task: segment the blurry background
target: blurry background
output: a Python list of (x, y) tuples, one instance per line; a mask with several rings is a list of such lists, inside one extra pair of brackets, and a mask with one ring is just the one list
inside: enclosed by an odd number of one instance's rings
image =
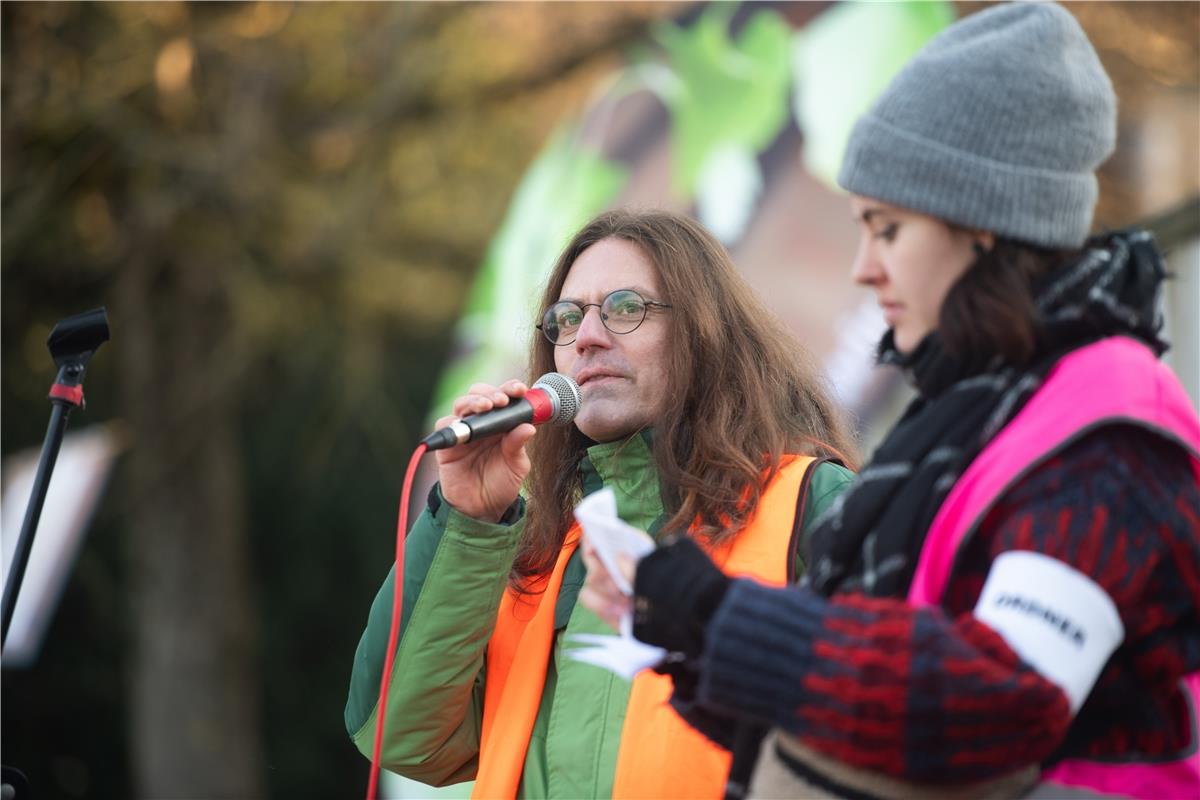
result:
[[(831, 185), (849, 123), (906, 57), (942, 26), (983, 4), (721, 3), (88, 4), (2, 3), (2, 231), (0, 235), (0, 448), (4, 457), (3, 547), (11, 555), (29, 492), (17, 480), (44, 437), (54, 370), (44, 340), (58, 318), (107, 305), (113, 338), (94, 358), (85, 384), (88, 408), (74, 415), (6, 653), (2, 681), (3, 763), (24, 769), (40, 797), (341, 797), (362, 794), (368, 765), (351, 746), (341, 723), (350, 663), (370, 603), (391, 562), (400, 479), (413, 445), (467, 381), (520, 375), (539, 283), (564, 240), (594, 213), (615, 205), (664, 206), (694, 214), (718, 234), (771, 307), (826, 364), (836, 392), (857, 422), (866, 451), (904, 398), (893, 376), (870, 369), (870, 351), (882, 327), (875, 307), (846, 277), (857, 235), (844, 199)], [(1102, 170), (1097, 226), (1152, 225), (1177, 275), (1165, 298), (1172, 362), (1195, 399), (1200, 393), (1200, 3), (1094, 3), (1069, 6), (1096, 45), (1120, 95), (1120, 149)]]

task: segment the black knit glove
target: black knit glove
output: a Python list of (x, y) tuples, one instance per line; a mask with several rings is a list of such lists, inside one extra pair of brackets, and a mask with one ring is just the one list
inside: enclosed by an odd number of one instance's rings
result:
[(634, 611), (633, 634), (639, 640), (696, 659), (702, 654), (705, 629), (728, 589), (730, 581), (689, 536), (677, 536), (639, 561), (634, 583)]

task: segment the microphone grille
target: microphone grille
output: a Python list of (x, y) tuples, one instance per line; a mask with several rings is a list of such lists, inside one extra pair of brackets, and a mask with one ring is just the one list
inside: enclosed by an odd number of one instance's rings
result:
[(577, 414), (581, 405), (580, 390), (578, 384), (568, 376), (555, 372), (550, 372), (543, 375), (537, 380), (532, 388), (543, 388), (554, 399), (555, 413), (554, 417), (548, 420), (548, 424), (565, 424), (571, 422)]

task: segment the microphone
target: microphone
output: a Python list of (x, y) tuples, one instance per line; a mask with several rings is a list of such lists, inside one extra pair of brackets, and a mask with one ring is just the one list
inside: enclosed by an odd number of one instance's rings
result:
[(513, 401), (507, 406), (467, 417), (435, 431), (421, 441), (430, 451), (447, 448), (493, 435), (505, 433), (526, 422), (538, 425), (545, 423), (566, 424), (573, 420), (580, 408), (580, 392), (578, 384), (570, 378), (555, 371), (542, 375), (521, 399)]

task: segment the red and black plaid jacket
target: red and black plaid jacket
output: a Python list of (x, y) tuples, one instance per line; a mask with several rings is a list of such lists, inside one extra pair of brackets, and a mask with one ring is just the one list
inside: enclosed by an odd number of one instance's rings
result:
[[(734, 582), (708, 628), (695, 699), (705, 706), (747, 713), (791, 732), (816, 749), (852, 765), (915, 781), (960, 782), (997, 776), (1023, 766), (1079, 756), (1170, 755), (1187, 747), (1190, 738), (1188, 708), (1178, 687), (1180, 676), (1200, 670), (1200, 490), (1182, 449), (1147, 431), (1118, 425), (1096, 431), (1037, 468), (1001, 499), (964, 550), (949, 581), (942, 608), (915, 608), (902, 601), (843, 594), (827, 600), (805, 591), (771, 589), (746, 581)], [(1088, 575), (1112, 597), (1125, 627), (1125, 638), (1074, 719), (1064, 693), (1025, 663), (972, 613), (994, 558), (1010, 550), (1031, 550), (1059, 559)]]

